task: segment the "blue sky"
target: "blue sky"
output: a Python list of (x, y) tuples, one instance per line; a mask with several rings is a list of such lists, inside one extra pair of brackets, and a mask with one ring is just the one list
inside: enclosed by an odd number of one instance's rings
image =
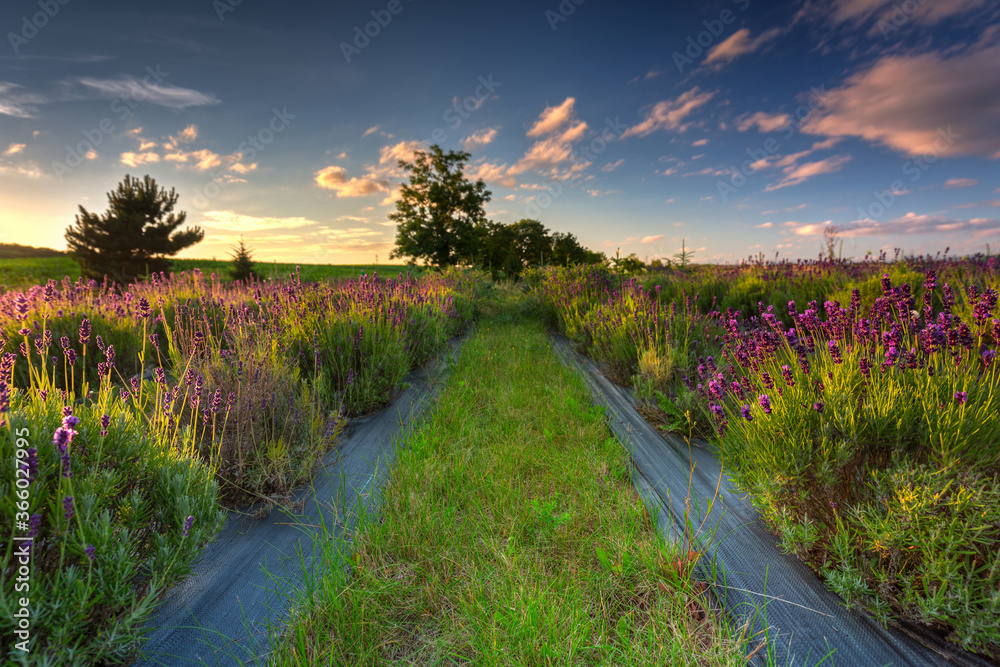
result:
[(151, 176), (179, 193), (179, 206), (207, 237), (181, 256), (223, 258), (242, 234), (260, 260), (345, 263), (387, 261), (395, 230), (388, 220), (402, 175), (395, 161), (433, 142), (472, 153), (467, 174), (484, 179), (494, 195), (486, 213), (502, 223), (536, 217), (552, 230), (570, 231), (592, 249), (654, 258), (674, 254), (684, 238), (701, 261), (734, 262), (751, 255), (814, 257), (827, 226), (839, 228), (845, 257), (899, 247), (908, 252), (976, 252), (1000, 245), (1000, 7), (988, 0), (824, 0), (783, 3), (742, 0), (690, 3), (614, 3), (597, 0), (549, 0), (482, 3), (403, 0), (344, 3), (182, 0), (166, 3), (5, 0), (0, 18), (0, 240), (60, 248), (79, 205), (102, 213), (108, 193), (126, 174)]

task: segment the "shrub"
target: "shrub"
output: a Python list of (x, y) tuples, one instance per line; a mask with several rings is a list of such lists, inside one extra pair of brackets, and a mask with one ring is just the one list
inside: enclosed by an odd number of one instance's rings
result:
[[(14, 563), (14, 550), (27, 543), (32, 555), (26, 582), (13, 567), (4, 569), (0, 598), (2, 634), (12, 647), (19, 598), (29, 598), (31, 614), (30, 641), (28, 655), (38, 664), (87, 664), (124, 660), (138, 647), (143, 623), (165, 590), (189, 572), (203, 545), (215, 535), (223, 519), (215, 504), (217, 488), (210, 471), (200, 462), (175, 455), (149, 434), (144, 421), (105, 388), (95, 400), (65, 407), (57, 393), (13, 392), (6, 425), (0, 428), (0, 455), (6, 461), (19, 460), (23, 469), (7, 471), (0, 482), (0, 531), (9, 536), (31, 537), (30, 543), (7, 541), (4, 563)], [(26, 497), (21, 506), (15, 502), (15, 489)]]

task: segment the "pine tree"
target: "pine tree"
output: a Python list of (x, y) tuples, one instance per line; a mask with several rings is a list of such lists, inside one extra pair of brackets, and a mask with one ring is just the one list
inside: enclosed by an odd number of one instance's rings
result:
[(233, 246), (232, 261), (229, 271), (230, 278), (235, 281), (242, 280), (246, 280), (252, 277), (255, 279), (259, 278), (254, 269), (254, 264), (251, 251), (245, 244), (241, 236), (241, 238), (238, 246)]
[(169, 270), (170, 262), (169, 257), (203, 239), (205, 233), (198, 227), (189, 227), (177, 232), (186, 219), (186, 212), (173, 213), (178, 197), (174, 189), (168, 191), (157, 187), (156, 181), (148, 175), (141, 180), (126, 175), (115, 191), (108, 193), (109, 209), (102, 215), (91, 213), (80, 205), (75, 224), (67, 228), (65, 236), (69, 253), (79, 264), (84, 277), (100, 280), (107, 276), (126, 284), (142, 275)]

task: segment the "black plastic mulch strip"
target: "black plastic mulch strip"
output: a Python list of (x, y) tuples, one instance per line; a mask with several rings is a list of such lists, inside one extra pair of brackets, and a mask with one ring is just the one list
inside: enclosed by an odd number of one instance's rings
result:
[(359, 511), (374, 511), (373, 503), (379, 496), (395, 458), (396, 448), (434, 399), (450, 360), (456, 359), (464, 338), (453, 340), (437, 358), (406, 377), (406, 388), (390, 405), (376, 413), (351, 419), (335, 450), (331, 451), (309, 486), (297, 490), (296, 497), (305, 504), (296, 516), (279, 510), (259, 520), (231, 512), (216, 539), (207, 546), (192, 574), (168, 592), (165, 602), (147, 622), (149, 640), (142, 649), (144, 657), (136, 665), (172, 665), (200, 664), (215, 665), (265, 664), (269, 645), (269, 632), (280, 632), (294, 598), (288, 594), (303, 583), (303, 564), (311, 572), (314, 536), (323, 524), (345, 545)]
[[(841, 598), (830, 591), (804, 562), (779, 550), (776, 538), (764, 525), (750, 501), (724, 476), (716, 503), (704, 524), (702, 539), (714, 530), (714, 539), (700, 546), (708, 548), (695, 568), (698, 577), (710, 583), (710, 591), (738, 629), (749, 623), (750, 650), (756, 649), (766, 635), (769, 643), (752, 657), (754, 664), (815, 665), (829, 655), (823, 665), (993, 665), (989, 660), (967, 652), (914, 625), (884, 627), (860, 611), (845, 607)], [(593, 361), (577, 352), (567, 337), (553, 336), (553, 348), (564, 363), (581, 371), (593, 400), (605, 408), (610, 429), (630, 452), (634, 465), (633, 482), (657, 520), (659, 533), (669, 541), (684, 539), (686, 501), (690, 482), (691, 504), (688, 523), (696, 528), (703, 522), (696, 508), (707, 508), (719, 485), (721, 464), (705, 442), (697, 442), (689, 448), (682, 437), (660, 434), (637, 412), (630, 391), (608, 380)]]

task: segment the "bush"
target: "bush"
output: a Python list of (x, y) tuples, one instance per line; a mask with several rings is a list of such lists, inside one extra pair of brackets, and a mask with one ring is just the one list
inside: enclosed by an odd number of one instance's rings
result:
[[(124, 661), (139, 645), (143, 623), (164, 591), (191, 571), (203, 545), (215, 535), (224, 520), (215, 503), (217, 488), (210, 471), (198, 461), (180, 457), (149, 435), (145, 422), (106, 389), (95, 401), (65, 407), (55, 391), (44, 398), (35, 393), (14, 392), (6, 426), (0, 427), (0, 455), (5, 461), (20, 460), (24, 471), (9, 470), (0, 482), (0, 530), (6, 535), (30, 537), (31, 563), (26, 588), (19, 587), (15, 569), (5, 569), (0, 597), (2, 635), (12, 647), (19, 597), (29, 598), (31, 615), (29, 654), (11, 653), (12, 658), (30, 655), (32, 664), (93, 664), (105, 661)], [(14, 563), (13, 552), (25, 542), (9, 541), (3, 562)], [(15, 489), (26, 496), (25, 505), (15, 504)]]

